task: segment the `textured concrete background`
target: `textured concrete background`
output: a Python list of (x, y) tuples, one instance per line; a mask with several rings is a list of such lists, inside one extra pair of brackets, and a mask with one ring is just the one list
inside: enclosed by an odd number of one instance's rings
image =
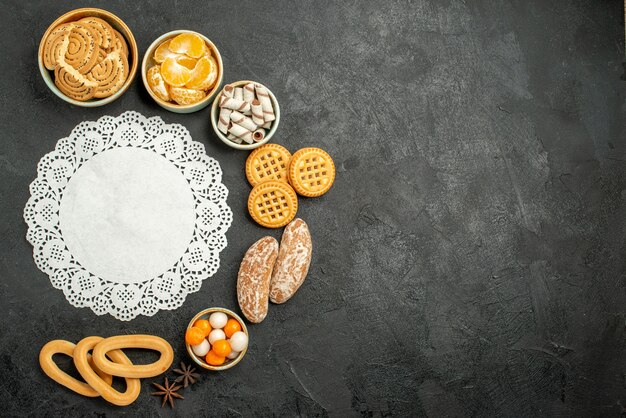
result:
[[(0, 372), (1, 416), (40, 416), (298, 416), (620, 416), (626, 408), (626, 291), (625, 276), (626, 134), (625, 82), (619, 80), (623, 55), (622, 3), (618, 0), (492, 1), (287, 2), (283, 1), (84, 2), (2, 1), (0, 185)], [(240, 366), (223, 373), (205, 373), (171, 412), (148, 394), (151, 379), (144, 379), (139, 400), (127, 408), (116, 408), (99, 399), (82, 398), (49, 380), (38, 368), (38, 350), (48, 340), (62, 338), (74, 341), (92, 334), (153, 333), (168, 339), (176, 349), (176, 361), (186, 358), (181, 337), (186, 323), (198, 310), (212, 305), (236, 308), (235, 281), (239, 263), (248, 246), (263, 235), (281, 235), (256, 226), (245, 212), (248, 187), (243, 170), (246, 154), (223, 146), (211, 131), (207, 110), (191, 115), (174, 115), (154, 105), (138, 78), (121, 99), (106, 107), (88, 110), (67, 105), (46, 89), (36, 66), (36, 48), (46, 27), (61, 13), (83, 5), (101, 6), (121, 16), (133, 30), (142, 54), (154, 38), (171, 29), (189, 28), (206, 34), (222, 50), (226, 82), (250, 78), (267, 84), (279, 98), (284, 119), (274, 140), (294, 151), (303, 146), (321, 146), (334, 157), (338, 171), (335, 187), (321, 199), (302, 199), (299, 215), (309, 223), (315, 244), (311, 273), (296, 297), (284, 306), (272, 306), (266, 322), (251, 327), (251, 349)], [(220, 271), (179, 309), (126, 323), (71, 306), (34, 265), (22, 215), (38, 160), (79, 122), (127, 110), (183, 124), (222, 166), (234, 217)], [(152, 357), (133, 352), (134, 360), (151, 361)]]

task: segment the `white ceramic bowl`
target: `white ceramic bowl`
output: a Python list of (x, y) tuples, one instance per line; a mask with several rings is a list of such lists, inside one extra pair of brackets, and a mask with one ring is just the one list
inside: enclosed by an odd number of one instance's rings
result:
[[(278, 102), (271, 90), (265, 86), (269, 93), (273, 105), (276, 118), (272, 123), (271, 128), (262, 141), (251, 144), (237, 144), (230, 140), (217, 128), (217, 124), (219, 116), (219, 103), (223, 90), (216, 96), (211, 109), (211, 124), (217, 136), (227, 145), (233, 148), (241, 150), (252, 150), (268, 142), (277, 130), (280, 120), (280, 110)], [(236, 81), (238, 82), (228, 83), (234, 87), (240, 87), (252, 82), (248, 80)]]
[[(227, 370), (240, 362), (247, 352), (248, 347), (241, 351), (237, 357), (231, 360), (227, 359), (225, 363), (219, 366), (210, 365), (204, 361), (204, 359), (196, 355), (189, 344), (185, 343), (187, 351), (192, 360), (201, 367), (208, 370), (217, 371)], [(249, 341), (249, 334), (246, 326), (243, 320), (235, 313), (229, 309), (214, 307), (212, 308), (204, 309), (194, 316), (188, 325), (185, 331), (189, 330), (198, 319), (207, 319), (213, 312), (223, 312), (230, 318), (237, 320), (240, 324), (244, 333), (245, 333)]]
[[(40, 43), (38, 54), (38, 63), (41, 74), (46, 84), (54, 94), (69, 103), (82, 107), (98, 107), (112, 102), (121, 96), (127, 90), (134, 79), (138, 68), (138, 51), (135, 39), (132, 33), (128, 27), (119, 17), (105, 10), (94, 8), (82, 8), (70, 11), (61, 16), (50, 25), (44, 34)], [(130, 70), (128, 77), (120, 90), (108, 97), (100, 99), (93, 99), (86, 101), (78, 101), (67, 96), (56, 87), (54, 80), (54, 72), (47, 69), (43, 62), (43, 50), (44, 42), (49, 33), (57, 26), (63, 23), (75, 21), (87, 17), (92, 17), (94, 16), (103, 19), (124, 36), (128, 46)]]
[[(219, 90), (223, 79), (223, 62), (220, 54), (217, 48), (208, 38), (201, 34), (190, 30), (175, 30), (164, 34), (155, 40), (147, 49), (142, 62), (141, 71), (143, 83), (150, 96), (162, 107), (170, 111), (177, 113), (192, 113), (200, 110), (208, 106), (211, 101)], [(156, 64), (153, 57), (156, 49), (161, 43), (182, 33), (192, 33), (201, 37), (209, 47), (216, 59), (218, 66), (218, 77), (214, 86), (208, 93), (206, 97), (199, 102), (188, 105), (179, 105), (174, 102), (166, 102), (157, 97), (152, 91), (147, 81), (146, 75), (149, 68)]]

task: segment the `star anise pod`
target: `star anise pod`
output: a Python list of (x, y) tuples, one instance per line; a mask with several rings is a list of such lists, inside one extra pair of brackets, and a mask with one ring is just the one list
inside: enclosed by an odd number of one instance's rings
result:
[(195, 373), (196, 369), (191, 367), (191, 365), (187, 365), (183, 362), (181, 362), (180, 367), (172, 370), (179, 375), (174, 382), (176, 383), (183, 382), (183, 387), (186, 388), (191, 384), (195, 384), (200, 377), (199, 373)]
[(182, 387), (179, 385), (175, 386), (175, 383), (169, 384), (169, 379), (165, 377), (164, 386), (162, 386), (156, 383), (151, 383), (160, 391), (151, 393), (151, 395), (156, 396), (163, 396), (162, 408), (169, 400), (171, 408), (174, 408), (174, 398), (184, 399), (184, 397), (176, 392)]

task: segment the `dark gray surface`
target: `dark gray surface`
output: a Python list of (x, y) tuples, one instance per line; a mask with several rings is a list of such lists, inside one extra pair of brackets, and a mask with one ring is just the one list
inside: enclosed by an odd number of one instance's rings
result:
[[(174, 115), (154, 105), (138, 77), (128, 92), (111, 105), (91, 110), (69, 106), (49, 92), (37, 71), (36, 50), (43, 31), (59, 15), (82, 3), (3, 1), (1, 38), (0, 244), (0, 371), (1, 416), (152, 416), (156, 415), (407, 416), (620, 416), (626, 399), (624, 228), (626, 196), (625, 83), (619, 81), (623, 51), (622, 3), (618, 1), (473, 1), (314, 2), (251, 1), (243, 2), (91, 2), (120, 15), (133, 30), (142, 54), (154, 38), (171, 29), (188, 28), (204, 33), (220, 48), (225, 64), (225, 82), (251, 78), (269, 85), (280, 101), (283, 117), (275, 141), (294, 151), (303, 146), (319, 146), (331, 152), (338, 170), (335, 186), (325, 197), (301, 200), (299, 215), (309, 223), (315, 244), (311, 273), (296, 297), (284, 306), (272, 306), (265, 322), (251, 327), (251, 348), (242, 364), (225, 373), (205, 373), (172, 413), (148, 395), (151, 379), (143, 379), (141, 397), (130, 407), (118, 408), (73, 394), (42, 375), (36, 358), (45, 341), (61, 338), (75, 341), (92, 334), (153, 333), (168, 339), (176, 349), (176, 361), (186, 358), (181, 337), (186, 323), (199, 309), (216, 305), (236, 309), (235, 281), (239, 263), (247, 247), (264, 234), (281, 235), (256, 226), (246, 214), (247, 185), (243, 169), (246, 154), (224, 147), (210, 129), (208, 109), (192, 115)], [(183, 124), (222, 166), (234, 217), (221, 267), (180, 309), (124, 322), (73, 307), (34, 265), (22, 215), (38, 160), (78, 123), (127, 110)]]

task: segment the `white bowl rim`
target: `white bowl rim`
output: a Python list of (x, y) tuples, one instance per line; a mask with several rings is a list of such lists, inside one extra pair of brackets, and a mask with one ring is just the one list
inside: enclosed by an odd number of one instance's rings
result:
[[(158, 104), (168, 110), (176, 111), (193, 109), (200, 110), (208, 105), (209, 103), (221, 89), (220, 89), (224, 73), (224, 68), (221, 54), (213, 42), (206, 36), (198, 32), (187, 29), (176, 29), (163, 34), (153, 41), (146, 50), (143, 57), (141, 67), (141, 74), (143, 83), (145, 88), (153, 100)], [(161, 42), (170, 37), (172, 37), (182, 33), (191, 33), (199, 35), (206, 42), (210, 45), (215, 53), (219, 65), (221, 70), (220, 75), (211, 94), (207, 95), (205, 98), (198, 102), (187, 105), (180, 105), (173, 103), (165, 102), (157, 98), (149, 87), (147, 80), (147, 70), (146, 66), (151, 54)]]
[(277, 99), (271, 90), (266, 86), (264, 84), (249, 80), (240, 80), (234, 82), (228, 83), (229, 85), (238, 86), (250, 83), (257, 83), (262, 85), (267, 89), (274, 106), (274, 110), (276, 118), (272, 125), (271, 129), (262, 141), (256, 143), (243, 145), (244, 144), (237, 144), (230, 140), (217, 128), (218, 106), (219, 99), (223, 91), (223, 87), (215, 97), (211, 110), (211, 124), (215, 132), (222, 142), (231, 147), (240, 150), (252, 150), (261, 146), (268, 142), (273, 136), (277, 129), (280, 122), (280, 108)]

